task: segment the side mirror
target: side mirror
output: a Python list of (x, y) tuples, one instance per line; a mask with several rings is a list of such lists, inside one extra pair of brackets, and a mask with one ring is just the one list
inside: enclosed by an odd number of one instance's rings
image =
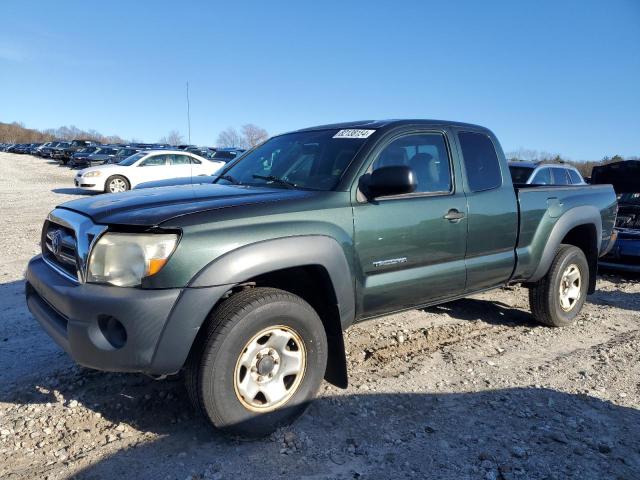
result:
[(366, 187), (366, 193), (369, 198), (374, 198), (392, 195), (398, 195), (411, 193), (415, 191), (417, 184), (415, 174), (410, 167), (403, 165), (393, 166), (381, 167), (373, 171), (368, 180)]

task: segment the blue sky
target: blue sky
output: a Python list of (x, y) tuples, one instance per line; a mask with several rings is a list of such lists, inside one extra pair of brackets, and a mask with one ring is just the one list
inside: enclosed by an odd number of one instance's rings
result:
[(560, 153), (574, 159), (598, 159), (605, 155), (640, 155), (640, 0), (579, 1), (407, 1), (237, 2), (113, 1), (108, 2), (3, 0), (0, 9), (0, 121), (22, 121), (29, 127), (43, 128), (67, 125), (153, 142), (174, 128), (187, 135), (185, 81), (190, 81), (192, 143), (212, 145), (221, 129), (253, 122), (274, 133), (327, 122), (375, 118), (437, 118), (478, 123), (493, 129), (507, 151), (521, 147)]

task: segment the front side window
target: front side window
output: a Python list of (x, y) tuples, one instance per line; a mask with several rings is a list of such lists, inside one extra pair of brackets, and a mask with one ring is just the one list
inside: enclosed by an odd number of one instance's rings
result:
[(444, 137), (442, 134), (412, 134), (393, 140), (379, 155), (372, 166), (374, 170), (381, 167), (404, 165), (410, 167), (413, 171), (417, 182), (416, 193), (450, 192), (452, 187), (450, 164)]
[(468, 183), (471, 191), (476, 192), (494, 189), (502, 186), (502, 180), (499, 161), (495, 149), (491, 140), (487, 135), (483, 134), (468, 132), (459, 132), (458, 137), (460, 142)]
[(315, 131), (297, 132), (273, 137), (247, 154), (239, 161), (227, 168), (215, 182), (223, 184), (266, 185), (287, 188), (298, 188), (328, 191), (336, 186), (342, 175), (366, 140), (366, 138), (349, 138), (345, 136), (337, 136), (337, 129)]

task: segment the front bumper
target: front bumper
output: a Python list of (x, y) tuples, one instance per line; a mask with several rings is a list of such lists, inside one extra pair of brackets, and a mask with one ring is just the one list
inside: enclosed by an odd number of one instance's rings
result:
[(74, 185), (79, 188), (87, 190), (100, 192), (104, 191), (104, 181), (98, 177), (88, 178), (84, 178), (77, 175), (74, 179)]
[[(40, 255), (30, 260), (26, 274), (26, 299), (28, 308), (44, 329), (76, 362), (84, 366), (107, 371), (140, 372), (156, 375), (175, 373), (183, 366), (198, 331), (212, 308), (227, 290), (228, 286), (155, 290), (91, 284), (77, 284), (59, 274), (46, 264)], [(123, 343), (121, 334), (114, 342), (113, 320), (117, 321), (125, 333)]]

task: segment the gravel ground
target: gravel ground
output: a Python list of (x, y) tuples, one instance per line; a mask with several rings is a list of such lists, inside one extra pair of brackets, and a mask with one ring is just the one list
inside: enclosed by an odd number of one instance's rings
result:
[(73, 173), (39, 158), (0, 153), (0, 199), (2, 207), (0, 242), (0, 479), (63, 478), (109, 479), (135, 477), (139, 479), (315, 478), (562, 479), (640, 479), (640, 285), (637, 277), (600, 276), (597, 293), (590, 296), (580, 320), (570, 328), (550, 329), (534, 325), (528, 310), (526, 290), (514, 286), (437, 307), (394, 315), (352, 327), (346, 334), (351, 386), (343, 392), (325, 383), (320, 398), (296, 424), (256, 442), (227, 438), (212, 430), (193, 413), (179, 378), (158, 382), (144, 376), (95, 372), (74, 365), (37, 325), (24, 305), (22, 273), (29, 258), (37, 252), (42, 219), (55, 205), (82, 194), (71, 187)]

